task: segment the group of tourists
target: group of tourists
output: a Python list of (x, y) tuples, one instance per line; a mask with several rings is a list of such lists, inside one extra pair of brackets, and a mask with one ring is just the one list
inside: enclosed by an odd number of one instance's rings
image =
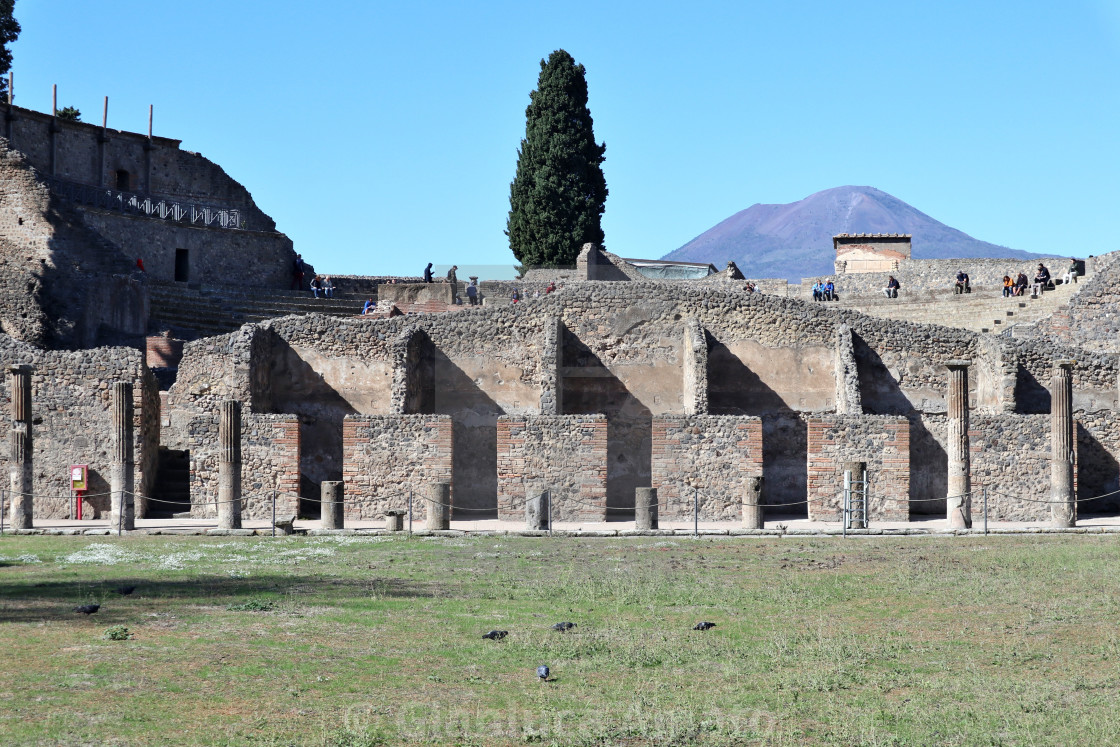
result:
[(834, 301), (839, 299), (833, 281), (830, 279), (826, 281), (820, 280), (814, 283), (812, 287), (812, 296), (814, 301)]
[[(1003, 277), (1003, 285), (1002, 296), (1007, 297), (1018, 297), (1026, 295), (1027, 287), (1031, 287), (1031, 297), (1038, 297), (1048, 290), (1053, 290), (1055, 285), (1049, 270), (1043, 263), (1039, 263), (1035, 274), (1032, 280), (1028, 280), (1027, 276), (1021, 272), (1013, 279), (1009, 274)], [(1074, 283), (1080, 274), (1080, 263), (1075, 258), (1071, 258), (1068, 268), (1061, 278), (1061, 282), (1065, 284)]]

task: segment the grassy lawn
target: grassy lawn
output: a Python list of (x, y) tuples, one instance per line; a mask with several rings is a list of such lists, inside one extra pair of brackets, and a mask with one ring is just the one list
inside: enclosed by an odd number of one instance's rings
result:
[[(899, 745), (1099, 745), (1120, 743), (1120, 596), (1117, 592), (1120, 542), (1109, 536), (1063, 535), (949, 538), (672, 538), (598, 539), (485, 537), (464, 539), (329, 538), (3, 537), (0, 548), (0, 744), (378, 745), (383, 744), (703, 745), (774, 744)], [(548, 663), (555, 679), (539, 683), (534, 669)], [(101, 602), (99, 613), (86, 617), (71, 608)], [(490, 628), (510, 631), (501, 642), (481, 639)], [(578, 623), (568, 634), (548, 630), (559, 620)], [(132, 637), (113, 641), (106, 631), (124, 625)], [(690, 630), (701, 619), (718, 623), (707, 633)], [(111, 592), (124, 584), (138, 586), (130, 597)]]

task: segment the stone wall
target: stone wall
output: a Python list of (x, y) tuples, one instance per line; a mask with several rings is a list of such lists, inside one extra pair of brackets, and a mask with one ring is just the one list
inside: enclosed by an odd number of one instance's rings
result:
[(1090, 259), (1088, 263), (1092, 276), (1087, 280), (1082, 279), (1078, 294), (1072, 298), (1067, 306), (1059, 310), (1048, 320), (1038, 323), (1038, 337), (1059, 343), (1094, 351), (1120, 352), (1120, 315), (1116, 310), (1120, 285), (1120, 251)]
[[(276, 496), (276, 510), (278, 517), (295, 513), (299, 507), (300, 432), (298, 418), (288, 415), (265, 415), (243, 412), (241, 442), (242, 476), (241, 484), (242, 517), (246, 519), (272, 519), (272, 496)], [(216, 517), (219, 488), (219, 427), (216, 413), (193, 417), (188, 426), (191, 471), (190, 484), (192, 515), (199, 517)]]
[(606, 501), (607, 477), (607, 421), (603, 415), (542, 416), (502, 416), (497, 420), (497, 501), (499, 518), (512, 521), (524, 521), (526, 500), (546, 490), (551, 494), (553, 521), (600, 522), (622, 516), (608, 516)]
[[(388, 510), (407, 510), (412, 494), (414, 518), (418, 521), (426, 517), (425, 500), (427, 485), (439, 482), (452, 482), (452, 419), (446, 415), (424, 414), (387, 416), (347, 416), (343, 423), (344, 464), (343, 479), (345, 483), (346, 517), (350, 519), (381, 519)], [(456, 508), (451, 510), (454, 519), (480, 518), (476, 512), (466, 515)], [(457, 485), (452, 485), (452, 504), (456, 503)]]
[(1041, 502), (1050, 501), (1051, 422), (1049, 415), (1021, 415), (972, 413), (969, 422), (970, 467), (973, 492), (972, 511), (974, 526), (982, 519), (982, 489), (987, 486), (989, 519), (1001, 521), (1044, 521), (1050, 518), (1050, 506)]
[(906, 418), (886, 416), (850, 416), (813, 417), (808, 420), (808, 505), (810, 518), (819, 521), (842, 521), (844, 464), (851, 462), (866, 463), (869, 520), (904, 521), (909, 520), (910, 476), (910, 423)]
[(659, 417), (653, 420), (652, 487), (658, 488), (659, 516), (668, 519), (692, 519), (694, 491), (701, 519), (707, 521), (739, 521), (742, 517), (742, 506), (749, 478), (763, 474), (763, 431), (760, 417), (697, 415), (693, 416)]
[[(82, 352), (46, 351), (29, 346), (0, 334), (0, 389), (3, 393), (0, 404), (7, 419), (11, 409), (11, 384), (8, 369), (14, 365), (29, 365), (33, 368), (32, 385), (35, 515), (45, 518), (61, 518), (69, 516), (70, 493), (69, 466), (87, 464), (89, 485), (85, 515), (96, 517), (108, 512), (109, 503), (109, 478), (114, 439), (111, 404), (112, 386), (117, 381), (132, 382), (134, 395), (134, 486), (139, 493), (147, 493), (154, 485), (159, 433), (158, 384), (143, 364), (141, 351), (125, 348), (99, 348)], [(10, 468), (7, 446), (0, 450), (0, 474), (8, 475)], [(137, 506), (142, 512), (144, 503), (140, 499)]]
[(973, 291), (1002, 292), (1002, 277), (1022, 272), (1032, 279), (1040, 262), (1048, 267), (1053, 277), (1060, 277), (1069, 263), (1069, 257), (1040, 257), (1032, 260), (971, 258), (967, 259), (916, 259), (902, 260), (896, 271), (830, 275), (803, 279), (801, 285), (802, 300), (812, 300), (811, 287), (816, 280), (833, 281), (840, 297), (867, 295), (881, 297), (890, 275), (895, 276), (901, 287), (898, 297), (903, 298), (918, 294), (941, 293), (953, 293), (957, 271), (962, 270), (968, 274)]

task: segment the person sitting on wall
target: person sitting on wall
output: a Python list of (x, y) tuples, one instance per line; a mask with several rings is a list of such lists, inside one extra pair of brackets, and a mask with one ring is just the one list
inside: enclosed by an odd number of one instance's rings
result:
[(376, 308), (376, 304), (371, 296), (365, 303), (362, 310), (362, 315), (366, 315), (372, 312)]
[(429, 262), (426, 267), (423, 274), (423, 283), (433, 283), (432, 270), (433, 263)]
[(962, 294), (971, 292), (969, 275), (962, 270), (959, 270), (956, 276), (956, 280), (954, 290), (954, 294)]
[(520, 301), (521, 297), (519, 290), (515, 288), (511, 295), (511, 304), (515, 304)]
[(466, 289), (466, 293), (469, 305), (474, 307), (478, 302), (478, 291), (477, 282), (473, 277)]
[(755, 293), (757, 289), (754, 283), (750, 281), (747, 281), (745, 288), (746, 293), (751, 294)]
[(1015, 287), (1015, 295), (1020, 297), (1024, 295), (1029, 284), (1026, 274), (1021, 272), (1017, 275)]
[(545, 290), (546, 295), (556, 290), (555, 282), (551, 280)]
[(333, 298), (334, 285), (331, 277), (328, 275), (322, 279), (322, 287), (325, 298)]
[(900, 285), (893, 275), (889, 276), (888, 283), (884, 290), (885, 294), (888, 298), (897, 298), (898, 292)]
[(1015, 281), (1010, 276), (1006, 275), (1003, 278), (1002, 283), (1003, 287), (1002, 294), (1005, 298), (1013, 296), (1015, 292)]
[(823, 292), (822, 288), (822, 284), (819, 280), (813, 284), (812, 289), (812, 296), (814, 301), (818, 301), (822, 300)]
[(1040, 297), (1050, 283), (1051, 277), (1049, 271), (1044, 264), (1040, 263), (1033, 282), (1032, 289), (1032, 297)]
[(313, 292), (315, 298), (319, 298), (319, 292), (323, 286), (321, 278), (319, 275), (315, 275), (310, 283), (310, 287)]
[(824, 284), (823, 293), (823, 299), (827, 301), (833, 301), (837, 300), (834, 283), (830, 280)]
[(1071, 258), (1070, 263), (1065, 274), (1063, 276), (1062, 280), (1063, 284), (1075, 283), (1078, 276), (1078, 263), (1076, 259)]

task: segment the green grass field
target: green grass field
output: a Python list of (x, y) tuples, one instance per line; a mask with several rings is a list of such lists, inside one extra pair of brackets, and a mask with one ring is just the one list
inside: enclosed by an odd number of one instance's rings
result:
[[(1119, 540), (1101, 535), (949, 538), (637, 538), (633, 539), (296, 537), (292, 538), (105, 538), (10, 536), (0, 538), (0, 744), (378, 745), (383, 744), (542, 745), (1061, 745), (1120, 744)], [(533, 671), (541, 662), (551, 666), (554, 680), (541, 684)], [(71, 609), (86, 602), (104, 605), (89, 618)], [(503, 642), (480, 638), (490, 628), (510, 631)], [(565, 635), (548, 626), (568, 619), (579, 626)], [(708, 633), (690, 630), (700, 619), (718, 623)], [(111, 593), (124, 583), (138, 586), (130, 597)]]

